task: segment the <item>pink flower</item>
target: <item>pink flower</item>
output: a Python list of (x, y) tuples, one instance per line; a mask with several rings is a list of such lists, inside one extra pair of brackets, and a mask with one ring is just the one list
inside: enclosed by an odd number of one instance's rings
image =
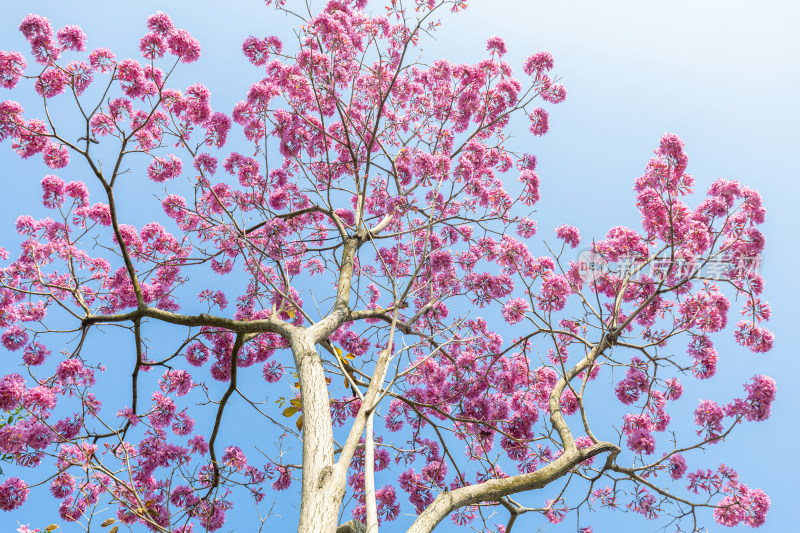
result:
[[(557, 500), (548, 500), (544, 503), (547, 510), (545, 513), (546, 518), (552, 523), (555, 524), (560, 523), (564, 519), (568, 512), (568, 508), (562, 499)], [(556, 505), (560, 502), (560, 505)]]
[(166, 36), (172, 33), (175, 29), (174, 25), (169, 15), (158, 10), (155, 14), (151, 15), (147, 18), (147, 26), (149, 30), (159, 35)]
[(545, 71), (549, 71), (553, 66), (553, 56), (548, 52), (539, 52), (528, 57), (524, 62), (523, 69), (526, 74), (531, 76), (539, 74)]
[(18, 52), (12, 52), (0, 51), (0, 86), (4, 87), (8, 89), (13, 89), (16, 85), (24, 72), (27, 65), (22, 55)]
[(60, 45), (65, 49), (80, 52), (85, 50), (86, 36), (80, 27), (72, 25), (60, 29), (57, 33), (57, 38)]
[(561, 275), (549, 275), (544, 280), (537, 299), (537, 307), (544, 311), (558, 311), (564, 308), (567, 298), (571, 292), (569, 283), (565, 277)]
[(50, 483), (50, 491), (53, 495), (53, 497), (60, 500), (70, 495), (75, 488), (75, 478), (68, 474), (60, 474), (53, 479)]
[(69, 163), (69, 152), (68, 148), (60, 145), (51, 144), (43, 150), (42, 154), (44, 163), (49, 167), (53, 169), (60, 169), (66, 167)]
[(192, 432), (194, 425), (194, 420), (187, 415), (185, 411), (175, 414), (174, 421), (171, 426), (172, 431), (177, 435), (182, 436), (186, 436)]
[(191, 376), (187, 371), (179, 369), (165, 371), (160, 381), (160, 389), (166, 394), (174, 392), (179, 396), (183, 396), (187, 394), (191, 391), (193, 384)]
[(60, 207), (63, 203), (66, 190), (64, 181), (60, 178), (54, 175), (48, 175), (43, 178), (41, 182), (43, 193), (42, 201), (45, 207), (52, 208)]
[(163, 57), (167, 48), (167, 44), (163, 37), (156, 33), (148, 33), (140, 40), (139, 48), (144, 58), (150, 60)]
[(637, 453), (641, 453), (647, 455), (652, 454), (655, 450), (655, 440), (650, 432), (643, 428), (639, 428), (631, 432), (628, 437), (627, 442), (628, 448)]
[(279, 381), (283, 375), (284, 369), (283, 365), (276, 361), (272, 360), (264, 363), (263, 368), (263, 375), (265, 380), (270, 383), (275, 383)]
[(15, 351), (19, 349), (28, 342), (28, 334), (21, 325), (14, 325), (9, 328), (0, 336), (0, 340), (5, 348), (11, 351)]
[(247, 460), (245, 455), (239, 447), (235, 446), (230, 446), (226, 448), (221, 460), (223, 464), (234, 470), (242, 470), (247, 467)]
[(703, 400), (699, 405), (694, 412), (695, 418), (695, 423), (703, 429), (696, 431), (699, 436), (705, 431), (707, 439), (712, 442), (716, 442), (723, 430), (722, 420), (724, 416), (724, 411), (714, 402), (710, 400)]
[(565, 87), (560, 84), (552, 84), (542, 90), (541, 95), (542, 99), (549, 103), (556, 104), (563, 102), (566, 98), (567, 93)]
[(531, 123), (529, 130), (536, 136), (543, 136), (549, 129), (549, 115), (546, 110), (540, 108), (536, 108), (528, 115)]
[(562, 224), (555, 229), (556, 234), (558, 238), (562, 240), (573, 248), (576, 248), (580, 243), (581, 238), (578, 229), (572, 226)]
[(151, 413), (148, 418), (151, 424), (157, 428), (162, 428), (166, 426), (172, 421), (176, 408), (174, 401), (160, 393), (156, 392), (152, 396), (154, 403)]
[(53, 29), (48, 19), (42, 16), (33, 14), (30, 14), (23, 18), (23, 19), (18, 29), (22, 32), (26, 39), (30, 41), (37, 37), (42, 37), (52, 39), (53, 35)]
[(676, 400), (680, 398), (683, 392), (683, 388), (677, 378), (672, 378), (665, 381), (666, 388), (665, 393), (665, 398), (668, 400)]
[(507, 53), (507, 49), (505, 43), (503, 39), (497, 36), (493, 36), (487, 40), (487, 51), (495, 52), (501, 57)]
[(175, 156), (171, 154), (167, 158), (155, 157), (148, 166), (147, 171), (148, 177), (153, 181), (159, 183), (175, 178), (180, 175), (182, 168), (182, 162)]
[[(524, 189), (521, 195), (522, 200), (525, 205), (533, 205), (540, 200), (540, 195), (539, 190), (540, 180), (538, 175), (534, 171), (525, 169), (520, 172), (519, 180), (523, 185)], [(535, 229), (535, 222), (534, 224), (533, 223)]]
[(6, 511), (10, 511), (19, 507), (26, 501), (29, 491), (27, 484), (15, 476), (6, 480), (0, 487), (0, 510)]
[(93, 69), (98, 70), (103, 73), (113, 70), (116, 63), (115, 55), (109, 50), (105, 48), (99, 48), (90, 53), (89, 58), (89, 62)]
[(76, 386), (91, 385), (95, 383), (94, 373), (92, 369), (86, 367), (80, 359), (69, 359), (60, 363), (56, 370), (56, 376), (59, 382), (63, 385), (72, 385)]
[(208, 348), (200, 342), (193, 343), (187, 348), (185, 357), (189, 364), (196, 367), (202, 366), (209, 358), (210, 354)]
[(536, 223), (534, 220), (527, 218), (522, 218), (517, 224), (516, 233), (522, 237), (527, 239), (533, 237), (536, 231)]
[(200, 455), (204, 455), (209, 452), (209, 447), (202, 435), (196, 435), (189, 440), (189, 445), (192, 453), (199, 453)]
[(43, 345), (35, 341), (33, 341), (25, 347), (23, 358), (23, 361), (27, 364), (33, 366), (41, 365), (50, 354), (51, 352)]
[(751, 321), (740, 321), (734, 334), (736, 341), (741, 345), (747, 347), (752, 351), (756, 353), (762, 353), (770, 350), (774, 342), (774, 334), (765, 328), (754, 326)]
[(26, 388), (24, 378), (18, 374), (9, 374), (4, 376), (0, 382), (0, 409), (7, 411), (14, 410), (19, 406)]
[(682, 455), (678, 454), (673, 454), (669, 460), (668, 469), (670, 476), (673, 480), (677, 480), (681, 478), (686, 473), (687, 467), (685, 460)]
[(245, 39), (242, 46), (242, 50), (244, 54), (253, 65), (260, 66), (264, 65), (269, 59), (271, 52), (281, 53), (282, 48), (282, 44), (280, 40), (275, 37), (268, 37), (262, 40), (250, 36)]
[(512, 325), (518, 323), (523, 319), (525, 315), (530, 309), (528, 302), (521, 298), (515, 298), (508, 301), (503, 307), (502, 314), (507, 323), (512, 324)]
[(747, 420), (752, 421), (762, 421), (768, 419), (771, 413), (771, 406), (775, 398), (776, 392), (776, 385), (774, 379), (761, 375), (757, 375), (752, 378), (750, 383), (745, 384), (744, 388), (748, 393), (746, 400), (736, 400), (733, 405), (731, 410), (731, 414), (744, 414)]
[(279, 476), (277, 480), (272, 483), (272, 488), (279, 491), (286, 490), (291, 484), (291, 474), (289, 468), (281, 465), (275, 465), (276, 470), (279, 472)]
[(199, 58), (201, 49), (198, 41), (192, 37), (189, 33), (184, 30), (178, 30), (170, 35), (167, 42), (171, 53), (176, 56), (184, 63), (190, 63), (195, 62)]
[(205, 122), (204, 126), (206, 129), (206, 139), (205, 144), (208, 146), (214, 146), (218, 148), (222, 147), (226, 143), (227, 135), (231, 128), (231, 119), (225, 113), (219, 112), (214, 112), (209, 120)]

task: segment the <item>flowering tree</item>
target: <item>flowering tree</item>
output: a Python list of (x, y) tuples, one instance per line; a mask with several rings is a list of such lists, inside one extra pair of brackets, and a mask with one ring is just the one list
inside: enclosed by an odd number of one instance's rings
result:
[[(216, 531), (233, 505), (245, 512), (252, 497), (254, 520), (268, 520), (263, 501), (300, 483), (299, 531), (336, 531), (343, 508), (354, 517), (339, 531), (369, 530), (397, 519), (403, 506), (418, 515), (402, 526), (409, 532), (429, 532), (449, 516), (458, 524), (508, 533), (521, 513), (539, 513), (555, 524), (575, 509), (627, 509), (654, 519), (663, 516), (692, 532), (710, 516), (723, 525), (763, 525), (770, 501), (762, 491), (746, 486), (731, 467), (709, 465), (699, 452), (720, 443), (738, 424), (768, 419), (776, 387), (769, 377), (755, 376), (721, 405), (705, 399), (692, 412), (697, 431), (683, 432), (671, 422), (670, 403), (682, 395), (681, 377), (710, 379), (719, 360), (711, 336), (727, 327), (731, 294), (744, 304), (735, 340), (755, 353), (770, 350), (774, 336), (760, 324), (771, 315), (756, 266), (765, 241), (756, 227), (765, 219), (758, 192), (721, 178), (690, 208), (693, 183), (681, 139), (665, 134), (635, 187), (642, 228), (615, 227), (578, 257), (579, 232), (568, 225), (555, 229), (559, 247), (533, 250), (531, 209), (540, 199), (535, 156), (513, 151), (508, 127), (518, 115), (538, 137), (548, 131), (547, 105), (564, 101), (566, 90), (548, 76), (554, 60), (546, 51), (529, 56), (516, 79), (499, 36), (487, 41), (487, 57), (474, 64), (424, 63), (415, 48), (438, 25), (438, 11), (465, 8), (459, 0), (417, 0), (414, 10), (392, 1), (384, 18), (365, 14), (365, 0), (330, 0), (319, 14), (303, 16), (280, 3), (275, 7), (300, 20), (297, 42), (288, 47), (275, 37), (247, 37), (241, 50), (261, 72), (229, 115), (211, 108), (209, 89), (198, 83), (178, 91), (168, 83), (175, 69), (200, 57), (200, 44), (162, 12), (149, 17), (140, 45), (143, 60), (119, 59), (105, 47), (86, 52), (86, 35), (75, 25), (55, 31), (44, 16), (27, 15), (19, 27), (31, 45), (31, 69), (21, 53), (0, 51), (0, 83), (8, 90), (28, 81), (42, 98), (38, 118), (28, 118), (14, 100), (0, 102), (0, 137), (23, 159), (40, 155), (48, 166), (64, 174), (90, 174), (89, 183), (47, 174), (42, 180), (44, 218), (18, 217), (21, 251), (0, 270), (0, 324), (4, 349), (22, 355), (0, 381), (0, 406), (6, 413), (0, 433), (0, 452), (28, 471), (0, 483), (0, 510), (21, 507), (33, 485), (47, 485), (64, 521), (140, 524), (158, 532)], [(149, 187), (161, 200), (162, 220), (135, 227), (121, 213), (120, 183)], [(233, 410), (246, 410), (251, 432), (227, 440)], [(615, 425), (598, 424), (597, 403), (618, 406)], [(240, 151), (224, 151), (234, 122), (243, 134)], [(119, 347), (112, 362), (98, 335), (112, 335)], [(115, 395), (97, 396), (104, 380), (126, 384)], [(111, 503), (116, 518), (95, 514), (98, 503)], [(265, 433), (278, 443), (276, 454), (264, 450)], [(69, 109), (74, 118), (60, 124), (56, 116)]]

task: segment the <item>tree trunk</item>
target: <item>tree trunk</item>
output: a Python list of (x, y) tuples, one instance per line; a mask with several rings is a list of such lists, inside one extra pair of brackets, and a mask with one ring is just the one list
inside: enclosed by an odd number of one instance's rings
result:
[(308, 334), (304, 331), (297, 330), (290, 340), (300, 383), (303, 423), (303, 463), (300, 516), (298, 528), (299, 533), (336, 533), (338, 516), (345, 489), (345, 480), (334, 466), (334, 450), (332, 425), (327, 388), (321, 360)]

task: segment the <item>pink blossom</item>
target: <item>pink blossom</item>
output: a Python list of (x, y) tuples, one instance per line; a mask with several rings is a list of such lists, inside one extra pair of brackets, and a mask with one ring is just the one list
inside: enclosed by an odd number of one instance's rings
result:
[(0, 484), (0, 510), (6, 511), (10, 511), (19, 507), (26, 501), (29, 491), (27, 484), (15, 476), (7, 479), (4, 483)]
[(687, 466), (685, 460), (682, 455), (676, 453), (670, 456), (669, 460), (668, 469), (670, 476), (673, 480), (677, 480), (683, 477), (687, 469)]
[(557, 237), (573, 248), (576, 248), (580, 243), (581, 238), (578, 229), (572, 226), (564, 225), (559, 225), (555, 230)]
[(225, 113), (219, 112), (214, 112), (204, 125), (206, 129), (206, 139), (205, 144), (208, 146), (213, 146), (220, 148), (226, 143), (227, 135), (231, 128), (231, 119)]
[(703, 429), (696, 431), (699, 436), (705, 431), (706, 435), (705, 438), (712, 442), (716, 442), (723, 430), (722, 420), (724, 416), (724, 411), (714, 402), (710, 400), (704, 400), (699, 404), (694, 413), (694, 422)]
[(677, 378), (672, 378), (665, 381), (666, 390), (665, 391), (665, 395), (666, 399), (671, 400), (676, 400), (680, 398), (683, 392), (683, 388)]
[(19, 29), (25, 37), (29, 41), (37, 37), (43, 37), (52, 39), (53, 35), (53, 31), (52, 26), (47, 18), (39, 15), (31, 14), (24, 17), (19, 27)]
[(148, 418), (151, 424), (157, 428), (162, 428), (166, 426), (172, 421), (176, 408), (174, 401), (170, 398), (158, 392), (152, 394), (154, 405)]
[(0, 341), (5, 348), (10, 351), (15, 351), (23, 347), (28, 341), (28, 334), (22, 326), (18, 325), (13, 325), (4, 332), (0, 337)]
[(0, 409), (7, 411), (14, 410), (19, 406), (26, 388), (24, 378), (18, 374), (9, 374), (4, 376), (0, 382)]
[(650, 432), (643, 428), (639, 428), (631, 432), (628, 437), (627, 442), (628, 448), (637, 453), (641, 453), (645, 455), (651, 455), (655, 450), (655, 440)]
[(179, 396), (183, 396), (187, 394), (191, 391), (193, 384), (190, 374), (184, 370), (176, 369), (165, 371), (160, 381), (160, 389), (166, 394), (174, 392)]
[(543, 100), (553, 104), (557, 104), (563, 102), (566, 98), (566, 90), (564, 86), (560, 84), (551, 84), (541, 91), (541, 95)]
[(209, 452), (209, 447), (202, 435), (196, 435), (189, 440), (189, 445), (192, 453), (199, 453), (200, 455), (204, 455)]
[(536, 231), (536, 221), (526, 218), (522, 218), (517, 224), (516, 233), (522, 237), (527, 239), (533, 237)]
[(194, 427), (194, 421), (184, 410), (175, 415), (174, 420), (171, 426), (172, 431), (177, 435), (181, 436), (185, 436), (191, 433)]
[(521, 197), (525, 205), (533, 205), (540, 200), (539, 187), (540, 182), (539, 177), (533, 170), (522, 170), (520, 174), (519, 181), (523, 184), (524, 190)]
[(74, 358), (60, 362), (56, 370), (56, 377), (61, 384), (69, 386), (72, 385), (76, 386), (83, 385), (93, 385), (95, 381), (93, 370), (85, 366), (81, 360)]
[(57, 38), (59, 43), (63, 48), (78, 52), (85, 51), (86, 36), (80, 27), (72, 25), (64, 27), (57, 32)]
[(560, 523), (566, 516), (568, 512), (568, 508), (562, 499), (556, 500), (548, 500), (544, 503), (547, 510), (545, 513), (546, 518), (552, 523), (555, 524)]
[(507, 49), (505, 43), (503, 39), (497, 36), (493, 36), (487, 40), (487, 51), (495, 52), (501, 57), (507, 53)]
[(280, 40), (275, 37), (268, 37), (261, 40), (249, 35), (242, 44), (242, 50), (244, 54), (253, 65), (260, 66), (264, 65), (269, 59), (271, 53), (280, 53), (282, 49), (282, 44)]
[(523, 67), (524, 72), (528, 75), (533, 76), (552, 69), (553, 65), (553, 56), (548, 52), (539, 52), (526, 58)]
[(167, 48), (167, 44), (164, 38), (160, 35), (156, 33), (148, 33), (140, 40), (139, 48), (144, 58), (150, 60), (163, 57)]
[(103, 73), (113, 70), (116, 63), (115, 55), (109, 50), (105, 48), (99, 48), (90, 53), (89, 59), (90, 64), (94, 70), (98, 70)]
[(170, 35), (167, 41), (170, 53), (178, 57), (184, 63), (190, 63), (195, 62), (199, 58), (201, 49), (198, 41), (192, 37), (189, 33), (184, 30), (177, 30)]
[(275, 482), (272, 483), (272, 489), (280, 491), (288, 489), (291, 484), (292, 479), (291, 474), (289, 468), (281, 465), (276, 464), (275, 467), (279, 474)]
[(168, 14), (158, 11), (154, 14), (147, 17), (147, 26), (149, 30), (160, 35), (165, 36), (170, 35), (175, 29), (174, 25)]
[(536, 108), (528, 115), (531, 123), (529, 130), (536, 136), (543, 136), (549, 129), (549, 115), (547, 111), (541, 108)]
[(56, 398), (54, 390), (46, 386), (41, 385), (26, 390), (23, 395), (22, 404), (28, 411), (36, 413), (40, 415), (49, 415), (49, 411), (55, 408), (56, 404)]
[(502, 314), (507, 323), (512, 324), (512, 325), (518, 323), (523, 319), (525, 314), (530, 310), (529, 304), (521, 298), (515, 298), (508, 301), (503, 307)]
[(148, 177), (153, 181), (159, 183), (175, 178), (180, 175), (182, 168), (182, 162), (175, 156), (171, 154), (167, 158), (155, 157), (148, 166), (147, 171)]
[(543, 280), (539, 295), (537, 297), (537, 307), (544, 311), (559, 311), (565, 307), (567, 298), (571, 292), (569, 283), (565, 277), (561, 275), (549, 275)]
[(230, 446), (224, 449), (225, 451), (221, 459), (222, 463), (234, 470), (243, 470), (247, 465), (247, 460), (242, 450), (236, 446)]
[(756, 353), (762, 353), (770, 350), (774, 342), (774, 334), (765, 328), (754, 326), (750, 321), (740, 321), (734, 334), (736, 341), (741, 345), (747, 347), (752, 351)]
[(265, 380), (270, 383), (274, 383), (279, 382), (283, 375), (284, 367), (279, 362), (272, 360), (264, 363), (263, 370), (263, 375)]
[(54, 498), (61, 499), (68, 497), (75, 490), (75, 479), (70, 474), (64, 473), (55, 477), (50, 484), (50, 490)]
[(756, 375), (744, 387), (748, 394), (746, 400), (736, 400), (730, 409), (730, 415), (742, 414), (750, 421), (762, 421), (768, 419), (771, 413), (771, 406), (775, 398), (776, 392), (776, 385), (774, 379), (761, 375)]
[(27, 65), (22, 55), (18, 52), (12, 52), (0, 51), (0, 86), (10, 89), (14, 88), (23, 74)]
[(69, 151), (67, 147), (59, 145), (51, 144), (43, 150), (42, 154), (44, 163), (49, 167), (53, 169), (60, 169), (66, 167), (69, 163)]
[(24, 348), (23, 361), (27, 364), (33, 366), (41, 365), (50, 354), (51, 352), (43, 345), (35, 341), (33, 341)]

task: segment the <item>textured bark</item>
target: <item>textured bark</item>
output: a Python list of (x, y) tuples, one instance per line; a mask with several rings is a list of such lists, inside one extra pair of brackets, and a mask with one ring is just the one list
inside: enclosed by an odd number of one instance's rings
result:
[(475, 485), (466, 486), (449, 492), (442, 492), (436, 498), (419, 516), (407, 531), (407, 533), (430, 533), (445, 518), (458, 508), (479, 503), (497, 501), (506, 496), (525, 491), (542, 488), (563, 476), (585, 459), (606, 452), (614, 452), (619, 450), (613, 443), (602, 442), (590, 448), (568, 451), (553, 462), (539, 470), (533, 472), (500, 479), (494, 479)]
[(354, 519), (342, 525), (337, 528), (336, 533), (365, 533), (365, 526), (359, 521)]
[(327, 388), (321, 359), (306, 331), (297, 331), (290, 339), (299, 378), (303, 415), (303, 463), (300, 516), (298, 528), (298, 532), (308, 532), (333, 533), (337, 530), (338, 514), (345, 489), (344, 478), (338, 469), (334, 468), (334, 451), (332, 425)]

